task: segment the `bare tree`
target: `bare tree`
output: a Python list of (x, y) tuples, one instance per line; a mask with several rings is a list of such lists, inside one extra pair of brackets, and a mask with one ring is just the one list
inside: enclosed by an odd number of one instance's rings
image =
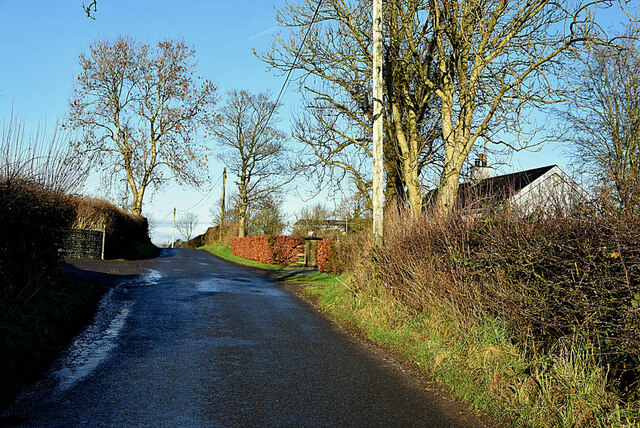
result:
[[(313, 30), (302, 44), (303, 36), (314, 15), (317, 4), (317, 0), (303, 0), (289, 3), (278, 13), (279, 24), (293, 33), (288, 39), (277, 35), (269, 50), (260, 57), (273, 68), (287, 70), (295, 61), (300, 91), (305, 103), (305, 111), (294, 125), (293, 137), (306, 145), (304, 164), (313, 174), (316, 181), (335, 190), (353, 186), (371, 203), (372, 110), (371, 89), (372, 56), (371, 52), (372, 2), (361, 0), (325, 0), (320, 9)], [(384, 20), (385, 55), (384, 122), (384, 164), (387, 180), (386, 196), (388, 201), (398, 198), (408, 203), (415, 216), (422, 210), (422, 184), (430, 167), (438, 164), (441, 141), (438, 128), (439, 100), (428, 86), (414, 74), (416, 70), (406, 65), (409, 61), (432, 63), (433, 49), (421, 23), (423, 8), (420, 2), (389, 1), (386, 5)], [(409, 46), (402, 38), (403, 28), (408, 25), (412, 34), (415, 50), (408, 50)]]
[(132, 197), (131, 212), (141, 215), (144, 196), (149, 186), (157, 187), (172, 177), (183, 183), (197, 186), (206, 180), (202, 173), (207, 157), (202, 155), (202, 147), (193, 139), (199, 125), (210, 120), (215, 101), (215, 88), (213, 84), (194, 76), (195, 66), (195, 51), (179, 41), (162, 41), (154, 47), (124, 37), (111, 41), (99, 41), (90, 46), (89, 53), (80, 55), (79, 62), (82, 68), (76, 82), (66, 126), (80, 132), (81, 138), (72, 145), (78, 156), (86, 157), (96, 162), (107, 175), (115, 179), (123, 173)]
[[(523, 130), (521, 119), (533, 109), (560, 100), (563, 94), (555, 84), (558, 71), (567, 72), (559, 67), (567, 59), (571, 50), (579, 48), (583, 43), (596, 40), (604, 36), (594, 21), (594, 8), (600, 4), (611, 6), (610, 2), (597, 0), (591, 1), (507, 0), (437, 0), (429, 3), (424, 12), (429, 30), (427, 36), (432, 42), (436, 66), (413, 61), (408, 64), (441, 101), (441, 131), (445, 145), (445, 157), (436, 204), (440, 210), (447, 211), (453, 208), (459, 184), (460, 172), (473, 146), (482, 141), (505, 144), (514, 149), (525, 147), (538, 129)], [(413, 41), (411, 30), (407, 28), (403, 37), (410, 50), (419, 52)], [(500, 136), (509, 135), (510, 141), (503, 141)]]
[(187, 212), (181, 216), (176, 223), (176, 227), (185, 239), (186, 241), (190, 240), (195, 229), (197, 228), (199, 219), (195, 213)]
[(333, 212), (320, 203), (318, 203), (311, 206), (302, 207), (295, 215), (296, 221), (293, 228), (293, 232), (306, 237), (309, 231), (324, 231), (328, 225), (328, 221), (333, 219)]
[[(280, 235), (288, 225), (286, 217), (282, 210), (282, 195), (276, 192), (261, 194), (257, 199), (253, 198), (248, 203), (245, 214), (245, 233), (248, 235)], [(238, 193), (228, 195), (225, 207), (225, 224), (233, 224), (238, 223), (240, 208), (240, 198)], [(213, 224), (220, 224), (221, 211), (219, 203), (210, 208), (210, 212)]]
[(248, 210), (253, 202), (258, 201), (266, 195), (280, 191), (283, 185), (291, 181), (293, 176), (292, 166), (288, 164), (288, 154), (285, 145), (287, 135), (268, 124), (270, 119), (275, 121), (277, 106), (264, 94), (254, 95), (242, 90), (233, 90), (228, 93), (227, 102), (221, 113), (220, 120), (213, 130), (219, 144), (226, 149), (219, 157), (236, 177), (239, 197), (238, 214), (239, 236), (244, 237), (247, 230)]
[(225, 198), (224, 211), (224, 219), (222, 216), (221, 205), (222, 207), (222, 198), (219, 198), (216, 203), (216, 204), (209, 208), (209, 213), (211, 217), (212, 224), (216, 225), (229, 224), (237, 223), (237, 210), (236, 201), (238, 198), (238, 194), (230, 194), (228, 192)]
[(258, 235), (281, 235), (288, 224), (286, 217), (282, 210), (282, 199), (279, 194), (269, 193), (264, 195), (258, 203), (254, 203), (248, 223), (248, 229), (251, 234)]
[[(613, 2), (606, 0), (579, 0), (575, 2), (540, 0), (388, 0), (385, 10), (385, 122), (385, 135), (391, 143), (384, 148), (388, 188), (396, 179), (410, 194), (415, 171), (422, 171), (421, 158), (432, 163), (433, 145), (408, 144), (412, 139), (421, 144), (441, 138), (444, 143), (444, 157), (439, 177), (438, 208), (445, 211), (453, 208), (457, 193), (461, 169), (475, 144), (498, 143), (513, 149), (525, 148), (538, 129), (525, 127), (521, 120), (534, 109), (561, 100), (563, 93), (555, 84), (560, 66), (570, 52), (585, 43), (605, 38), (595, 20), (596, 7), (611, 7)], [(303, 46), (299, 68), (306, 72), (300, 80), (301, 87), (311, 95), (307, 111), (315, 118), (317, 142), (313, 142), (313, 149), (325, 165), (342, 167), (362, 189), (370, 183), (357, 175), (364, 156), (369, 156), (367, 118), (357, 114), (370, 75), (369, 2), (362, 0), (325, 1), (321, 20), (326, 26), (316, 30)], [(270, 51), (262, 57), (273, 67), (286, 68), (303, 40), (295, 30), (303, 28), (309, 21), (314, 0), (290, 2), (279, 15), (281, 25), (295, 29), (292, 39), (276, 38)], [(409, 195), (413, 211), (417, 212), (420, 198)], [(313, 135), (303, 134), (296, 128), (299, 139), (313, 141)], [(313, 87), (313, 76), (321, 81)]]
[(640, 45), (630, 32), (617, 46), (594, 46), (582, 56), (583, 64), (579, 72), (574, 75), (571, 83), (575, 85), (574, 95), (569, 100), (561, 115), (568, 127), (563, 136), (569, 143), (575, 159), (586, 169), (595, 174), (600, 185), (612, 190), (615, 202), (622, 208), (637, 207), (640, 201), (640, 121)]

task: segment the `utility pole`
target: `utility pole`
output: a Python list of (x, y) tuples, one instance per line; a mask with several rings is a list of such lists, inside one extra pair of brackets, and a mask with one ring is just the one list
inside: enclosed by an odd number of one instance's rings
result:
[(225, 215), (225, 199), (226, 179), (227, 175), (226, 174), (226, 166), (223, 171), (223, 180), (222, 193), (221, 210), (220, 225), (224, 225)]
[(175, 238), (175, 232), (176, 214), (176, 208), (174, 208), (173, 213), (173, 222), (172, 233), (172, 237), (171, 248), (174, 248)]
[(383, 64), (382, 47), (382, 0), (373, 0), (373, 184), (373, 236), (374, 246), (382, 245), (383, 235), (383, 125), (383, 76), (382, 71)]

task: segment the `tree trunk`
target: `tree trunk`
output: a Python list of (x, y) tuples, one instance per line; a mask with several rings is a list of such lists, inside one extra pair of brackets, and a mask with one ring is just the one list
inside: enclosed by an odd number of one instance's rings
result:
[(422, 213), (422, 206), (423, 202), (421, 185), (418, 176), (417, 159), (411, 159), (410, 161), (406, 160), (405, 163), (405, 180), (407, 188), (407, 193), (410, 213), (412, 220), (418, 219)]
[(238, 237), (242, 238), (246, 236), (246, 207), (244, 204), (240, 204), (239, 210), (238, 233)]
[(404, 204), (406, 198), (403, 179), (401, 173), (401, 161), (397, 155), (397, 151), (391, 142), (391, 138), (385, 138), (385, 145), (384, 166), (386, 175), (385, 198), (385, 212), (389, 212), (393, 209), (397, 210), (401, 204)]
[[(471, 146), (469, 135), (470, 124), (472, 117), (472, 110), (468, 110), (466, 116), (459, 114), (454, 126), (453, 115), (453, 86), (449, 78), (445, 84), (445, 89), (441, 98), (443, 103), (441, 125), (445, 143), (445, 159), (436, 201), (436, 210), (444, 214), (449, 214), (454, 210), (456, 202), (459, 185), (460, 172), (470, 150)], [(460, 123), (467, 118), (468, 123)]]
[(443, 172), (440, 179), (440, 184), (437, 195), (436, 204), (437, 210), (442, 213), (449, 213), (453, 211), (456, 201), (459, 184), (460, 168), (457, 168), (453, 161), (444, 164)]
[(453, 137), (445, 143), (445, 161), (442, 173), (440, 179), (440, 185), (438, 191), (436, 202), (436, 209), (442, 213), (451, 213), (455, 207), (459, 185), (460, 172), (469, 152), (468, 145), (465, 141), (458, 141)]
[(135, 215), (140, 216), (142, 215), (142, 206), (144, 191), (143, 187), (141, 190), (132, 189), (132, 195), (133, 199), (131, 209), (131, 213)]
[(238, 216), (238, 237), (242, 238), (246, 236), (246, 226), (247, 206), (248, 204), (246, 192), (246, 187), (242, 186), (240, 190), (240, 200)]

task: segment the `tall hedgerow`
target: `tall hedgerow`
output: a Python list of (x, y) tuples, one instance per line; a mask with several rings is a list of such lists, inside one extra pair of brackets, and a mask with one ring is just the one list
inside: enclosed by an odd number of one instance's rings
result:
[(60, 257), (59, 253), (64, 237), (64, 230), (70, 226), (73, 219), (73, 210), (67, 200), (68, 195), (78, 189), (83, 179), (83, 171), (72, 160), (61, 139), (55, 134), (48, 139), (43, 131), (28, 135), (19, 120), (10, 117), (7, 124), (3, 127), (0, 142), (0, 300), (11, 305), (29, 300), (40, 288), (50, 282), (52, 274), (57, 268)]
[(350, 279), (344, 308), (371, 337), (391, 346), (424, 367), (437, 379), (450, 387), (474, 409), (489, 413), (513, 426), (604, 426), (632, 424), (640, 422), (638, 386), (640, 373), (640, 213), (630, 210), (621, 212), (604, 203), (570, 214), (523, 216), (507, 207), (470, 213), (462, 211), (443, 218), (432, 213), (414, 221), (402, 214), (386, 216), (384, 245), (376, 249), (345, 239), (334, 247), (334, 254), (342, 250), (360, 257), (341, 256), (352, 261), (347, 269)]
[(105, 242), (105, 258), (110, 259), (122, 258), (126, 259), (131, 258), (147, 257), (155, 255), (156, 249), (149, 239), (148, 222), (146, 218), (126, 212), (107, 201), (90, 197), (72, 196), (67, 199), (74, 211), (74, 219), (72, 227), (82, 229), (104, 228), (106, 233)]

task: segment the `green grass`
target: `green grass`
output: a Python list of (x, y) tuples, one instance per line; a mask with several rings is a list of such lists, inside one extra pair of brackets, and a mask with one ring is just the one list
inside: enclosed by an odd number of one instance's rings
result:
[(62, 346), (72, 338), (91, 316), (99, 299), (99, 293), (93, 285), (71, 282), (53, 284), (42, 289), (27, 303), (10, 308), (0, 301), (0, 380), (0, 408), (4, 407), (19, 390), (35, 379), (44, 368), (50, 363)]
[[(624, 403), (617, 394), (606, 387), (607, 372), (593, 363), (592, 346), (576, 338), (565, 338), (547, 352), (527, 352), (518, 348), (510, 338), (507, 328), (497, 319), (471, 321), (460, 315), (455, 308), (439, 302), (420, 313), (411, 312), (388, 296), (382, 289), (366, 284), (358, 284), (356, 278), (345, 274), (339, 276), (316, 272), (283, 276), (287, 282), (297, 284), (301, 293), (315, 302), (319, 309), (343, 324), (360, 330), (369, 340), (386, 348), (416, 365), (473, 411), (488, 415), (496, 422), (510, 426), (563, 427), (586, 426), (611, 427), (640, 427), (640, 403), (636, 401)], [(266, 265), (233, 256), (229, 247), (205, 247), (215, 255), (249, 266), (264, 268), (283, 268), (276, 265)]]
[(514, 345), (507, 330), (498, 319), (486, 319), (479, 323), (473, 323), (458, 316), (454, 307), (436, 306), (419, 313), (412, 313), (382, 294), (365, 293), (348, 275), (336, 276), (318, 273), (297, 275), (286, 280), (300, 285), (303, 294), (314, 297), (319, 308), (341, 323), (357, 328), (370, 340), (414, 363), (475, 412), (491, 415), (494, 420), (510, 426), (572, 427), (577, 426), (621, 426), (636, 427), (640, 418), (640, 403), (622, 403), (615, 394), (606, 388), (606, 372), (593, 364), (590, 345), (574, 338), (568, 338), (550, 351), (530, 356)]
[(221, 258), (240, 264), (251, 267), (255, 267), (265, 269), (286, 269), (287, 267), (283, 265), (273, 264), (267, 264), (256, 261), (243, 258), (237, 256), (233, 254), (229, 245), (209, 245), (198, 248), (209, 252)]

